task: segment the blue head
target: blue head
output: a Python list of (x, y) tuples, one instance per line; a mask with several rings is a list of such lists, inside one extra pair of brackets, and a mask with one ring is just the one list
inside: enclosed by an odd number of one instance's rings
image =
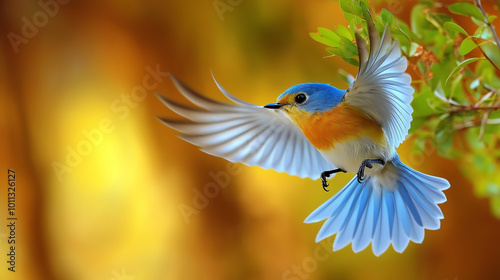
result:
[(288, 89), (279, 96), (277, 100), (278, 102), (266, 105), (265, 108), (276, 109), (282, 108), (287, 112), (297, 111), (307, 112), (312, 114), (317, 112), (320, 113), (332, 109), (341, 103), (345, 90), (340, 90), (327, 84), (321, 83), (305, 83), (293, 86)]

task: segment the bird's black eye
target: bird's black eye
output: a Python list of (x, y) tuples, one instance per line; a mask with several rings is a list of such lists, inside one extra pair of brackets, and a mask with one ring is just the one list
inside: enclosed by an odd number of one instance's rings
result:
[(301, 93), (302, 94), (298, 94), (295, 98), (296, 99), (294, 99), (297, 104), (301, 104), (305, 102), (307, 100), (307, 96), (305, 94)]

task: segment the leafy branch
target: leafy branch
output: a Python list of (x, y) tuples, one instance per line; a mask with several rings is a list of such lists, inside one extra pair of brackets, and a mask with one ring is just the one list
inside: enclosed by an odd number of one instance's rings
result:
[[(393, 15), (390, 11), (383, 9), (377, 14), (375, 7), (366, 0), (340, 0), (340, 6), (349, 24), (347, 27), (340, 25), (332, 29), (320, 27), (317, 32), (309, 33), (313, 39), (325, 45), (327, 52), (334, 56), (338, 56), (352, 65), (358, 66), (358, 55), (354, 37), (355, 32), (359, 33), (364, 40), (368, 38), (366, 20), (373, 20), (377, 30), (381, 33), (387, 24), (395, 40), (399, 41), (403, 54), (409, 61), (408, 70), (413, 78), (412, 84), (416, 91), (412, 105), (414, 111), (411, 129), (414, 153), (423, 153), (430, 143), (440, 156), (456, 159), (463, 172), (474, 186), (477, 195), (489, 197), (494, 215), (500, 218), (500, 142), (499, 132), (500, 124), (500, 41), (492, 22), (496, 19), (496, 15), (487, 15), (479, 0), (469, 2), (460, 2), (449, 5), (437, 2), (423, 0), (412, 8), (409, 24)], [(467, 17), (476, 28), (471, 35), (453, 19), (458, 17)], [(348, 75), (341, 70), (340, 75), (345, 81), (350, 83)]]
[(490, 28), (494, 38), (497, 46), (500, 48), (500, 40), (495, 30), (495, 28), (491, 23), (491, 22), (488, 17), (488, 16), (483, 8), (480, 0), (474, 0), (476, 7), (479, 9), (483, 16), (486, 24)]

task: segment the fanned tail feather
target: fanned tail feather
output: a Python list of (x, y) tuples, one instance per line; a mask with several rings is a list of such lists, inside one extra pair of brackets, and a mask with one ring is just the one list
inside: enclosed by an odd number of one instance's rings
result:
[(393, 249), (400, 253), (404, 251), (410, 242), (421, 243), (424, 238), (424, 229), (438, 230), (443, 215), (438, 205), (446, 201), (443, 191), (450, 186), (447, 180), (421, 173), (406, 166), (396, 157), (387, 165), (392, 165), (398, 176), (392, 184), (384, 186), (380, 182), (386, 182), (374, 176), (369, 177), (360, 183), (355, 176), (344, 188), (309, 215), (305, 222), (309, 223), (318, 222), (326, 219), (316, 238), (317, 242), (332, 235), (337, 234), (333, 247), (334, 251), (341, 249), (351, 243), (354, 253), (367, 248), (371, 241), (373, 253), (378, 256), (385, 252), (392, 242)]

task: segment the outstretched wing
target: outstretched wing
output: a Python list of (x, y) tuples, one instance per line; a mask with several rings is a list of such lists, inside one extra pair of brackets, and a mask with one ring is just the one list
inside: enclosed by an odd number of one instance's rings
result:
[(368, 26), (370, 43), (370, 52), (369, 54), (364, 40), (356, 33), (356, 39), (358, 47), (360, 64), (358, 74), (355, 81), (347, 91), (345, 98), (345, 102), (361, 110), (379, 124), (384, 130), (391, 146), (395, 148), (404, 141), (409, 129), (412, 118), (411, 115), (413, 110), (410, 104), (412, 100), (414, 89), (410, 86), (411, 78), (405, 71), (407, 67), (407, 62), (406, 58), (402, 57), (398, 42), (393, 42), (389, 29), (386, 27), (381, 40), (374, 26), (373, 22), (368, 22)]
[(186, 107), (159, 95), (158, 96), (166, 106), (176, 113), (188, 119), (190, 121), (182, 121), (167, 119), (159, 119), (166, 125), (182, 133), (180, 137), (186, 141), (198, 146), (206, 153), (227, 159), (233, 162), (240, 162), (250, 166), (259, 166), (265, 169), (270, 169), (295, 175), (317, 179), (323, 171), (335, 169), (308, 140), (297, 126), (280, 110), (272, 110), (244, 102), (232, 96), (217, 84), (220, 90), (231, 100), (237, 104), (224, 103), (212, 100), (200, 95), (187, 87), (173, 76), (170, 76), (176, 87), (188, 100), (202, 109)]

